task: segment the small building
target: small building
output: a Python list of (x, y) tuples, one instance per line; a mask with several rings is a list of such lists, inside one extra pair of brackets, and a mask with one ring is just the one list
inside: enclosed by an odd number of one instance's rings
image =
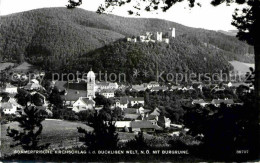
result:
[(143, 84), (139, 85), (132, 85), (132, 90), (135, 91), (139, 92), (140, 91), (144, 91), (148, 88)]
[(155, 86), (157, 87), (153, 87), (149, 90), (152, 92), (154, 92), (155, 90), (155, 92), (159, 91), (163, 91), (163, 92), (167, 90), (168, 90), (168, 88), (164, 86)]
[(131, 97), (130, 100), (131, 106), (133, 106), (137, 104), (142, 104), (144, 107), (144, 97)]
[(206, 102), (202, 99), (196, 99), (192, 101), (192, 105), (194, 105), (198, 104), (202, 106), (203, 107), (204, 107), (209, 103)]
[(16, 94), (17, 92), (18, 87), (17, 89), (17, 87), (12, 85), (9, 83), (7, 83), (3, 90), (4, 90), (4, 92), (11, 94)]
[(225, 104), (229, 107), (234, 104), (234, 103), (233, 99), (229, 99), (225, 98), (227, 99), (213, 99), (211, 103), (212, 104), (217, 107), (219, 107), (221, 103)]
[(119, 131), (123, 131), (124, 132), (127, 127), (128, 130), (128, 132), (131, 126), (131, 121), (117, 121), (115, 122), (115, 126), (118, 132)]
[(115, 107), (120, 107), (118, 108), (124, 109), (128, 107), (128, 105), (129, 101), (127, 97), (120, 97), (120, 98), (115, 100)]
[(27, 85), (23, 87), (24, 89), (30, 91), (34, 90), (38, 90), (42, 88), (43, 87), (39, 84), (35, 83), (28, 83)]
[(107, 98), (111, 98), (115, 96), (114, 91), (113, 89), (104, 89), (100, 91), (100, 94)]
[(98, 82), (96, 83), (95, 84), (96, 90), (99, 91), (108, 89), (117, 90), (119, 87), (117, 83), (115, 82), (116, 83), (108, 82)]
[(147, 88), (150, 89), (153, 87), (159, 87), (161, 85), (159, 83), (155, 81), (152, 81), (147, 84)]
[(81, 97), (87, 97), (87, 93), (86, 90), (79, 90), (67, 89), (69, 90), (65, 90), (65, 94), (61, 96), (65, 102), (66, 105), (71, 106)]
[(81, 97), (73, 104), (73, 108), (72, 110), (77, 113), (81, 111), (90, 110), (94, 109), (95, 105), (95, 101), (91, 99), (85, 97)]
[(133, 132), (143, 132), (152, 133), (156, 131), (157, 130), (161, 130), (161, 128), (159, 126), (155, 125), (152, 124), (152, 122), (144, 120), (142, 121), (132, 121), (131, 124), (131, 128)]
[(17, 110), (17, 107), (12, 104), (13, 103), (8, 102), (4, 102), (0, 104), (0, 107), (4, 113), (5, 114), (16, 114)]
[(134, 113), (130, 114), (132, 113), (125, 113), (124, 116), (124, 120), (127, 121), (131, 121), (142, 120), (142, 116), (140, 114)]
[(159, 108), (155, 108), (150, 114), (151, 115), (159, 116), (161, 113), (160, 109)]
[(170, 119), (165, 117), (166, 116), (158, 116), (158, 119), (157, 124), (162, 127), (165, 128), (169, 128), (171, 123), (171, 120)]

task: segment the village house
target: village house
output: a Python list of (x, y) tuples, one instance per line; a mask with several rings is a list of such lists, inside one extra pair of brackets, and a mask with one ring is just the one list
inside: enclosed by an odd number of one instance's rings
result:
[(147, 116), (150, 111), (151, 110), (145, 109), (142, 107), (139, 108), (127, 108), (123, 109), (124, 115), (124, 120), (143, 120), (145, 116)]
[(143, 84), (139, 84), (141, 85), (132, 85), (132, 91), (137, 91), (135, 92), (144, 91), (147, 89), (147, 86)]
[(75, 90), (70, 89), (66, 90), (64, 95), (61, 96), (65, 102), (66, 105), (71, 106), (81, 97), (87, 97), (87, 92), (84, 90)]
[(234, 104), (234, 103), (233, 99), (230, 99), (226, 98), (224, 99), (213, 99), (211, 103), (212, 104), (217, 107), (219, 107), (221, 103), (225, 104), (229, 107)]
[(124, 116), (124, 121), (135, 121), (142, 120), (142, 116), (140, 114), (134, 113), (125, 113)]
[(111, 98), (115, 96), (114, 91), (113, 89), (102, 89), (100, 92), (100, 94), (107, 98)]
[(131, 106), (133, 106), (137, 104), (142, 104), (144, 107), (144, 97), (130, 97), (130, 102)]
[(94, 109), (95, 105), (95, 101), (93, 99), (85, 98), (87, 97), (83, 98), (85, 97), (80, 97), (78, 100), (73, 103), (72, 108), (73, 106), (72, 110), (77, 113), (81, 111), (90, 110)]
[(155, 86), (157, 87), (153, 87), (149, 90), (152, 92), (153, 92), (156, 91), (154, 92), (163, 91), (163, 92), (169, 89), (165, 86)]
[(17, 107), (10, 102), (1, 102), (0, 107), (4, 114), (16, 114), (17, 112)]
[(113, 90), (117, 90), (119, 87), (117, 83), (115, 82), (116, 83), (108, 82), (96, 82), (95, 85), (95, 87), (98, 92), (102, 90), (112, 89)]
[(142, 132), (149, 133), (153, 133), (157, 130), (162, 130), (162, 128), (156, 125), (154, 125), (149, 121), (144, 120), (142, 121), (132, 121), (130, 125), (131, 125), (131, 131), (134, 132)]
[(11, 94), (16, 94), (18, 89), (17, 87), (12, 85), (9, 83), (7, 83), (3, 89), (3, 93), (4, 92)]
[(161, 116), (158, 116), (157, 124), (162, 127), (165, 128), (169, 128), (171, 123), (171, 120), (170, 119), (165, 117), (166, 116), (159, 115)]
[(153, 87), (159, 87), (161, 85), (159, 83), (155, 81), (152, 81), (147, 84), (147, 88), (150, 89)]
[(35, 90), (39, 90), (43, 87), (39, 84), (35, 83), (28, 83), (27, 85), (23, 87), (25, 90), (31, 91)]
[(124, 109), (128, 107), (128, 105), (129, 101), (127, 97), (120, 97), (120, 98), (115, 100), (115, 107), (120, 107), (118, 108)]
[(131, 121), (117, 121), (115, 122), (115, 126), (117, 130), (117, 131), (126, 132), (127, 129), (128, 131), (128, 133), (131, 127)]
[(203, 107), (204, 107), (208, 104), (210, 104), (206, 102), (202, 99), (196, 99), (192, 101), (192, 105), (194, 105), (198, 104)]

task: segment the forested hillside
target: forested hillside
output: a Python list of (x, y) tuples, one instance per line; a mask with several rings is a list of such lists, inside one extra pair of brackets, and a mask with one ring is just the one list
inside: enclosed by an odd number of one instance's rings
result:
[[(202, 68), (208, 68), (206, 63), (213, 63), (208, 65), (217, 69), (221, 67), (229, 67), (227, 61), (232, 60), (236, 60), (246, 62), (253, 62), (253, 48), (234, 37), (223, 34), (218, 32), (201, 29), (187, 27), (173, 22), (156, 19), (134, 18), (126, 18), (113, 15), (99, 14), (81, 9), (77, 9), (69, 10), (65, 8), (45, 8), (4, 16), (1, 17), (0, 26), (0, 39), (1, 43), (0, 50), (0, 61), (15, 61), (20, 62), (25, 60), (38, 65), (45, 69), (60, 70), (62, 66), (64, 70), (69, 71), (76, 66), (81, 68), (94, 63), (99, 64), (105, 60), (101, 57), (111, 57), (111, 61), (103, 65), (116, 62), (116, 57), (120, 57), (124, 60), (127, 60), (127, 54), (133, 48), (137, 48), (139, 55), (146, 61), (151, 60), (153, 65), (156, 57), (158, 64), (167, 63), (171, 61), (171, 64), (163, 64), (165, 70), (167, 65), (170, 69), (183, 70), (187, 69), (197, 71), (199, 66)], [(163, 44), (133, 44), (122, 41), (125, 37), (137, 36), (148, 31), (160, 31), (165, 32), (173, 26), (176, 30), (176, 39), (171, 40), (170, 46)], [(115, 50), (114, 46), (125, 51), (125, 54), (120, 52), (120, 54), (109, 49)], [(205, 56), (205, 63), (200, 63), (198, 59), (204, 59)], [(129, 49), (124, 49), (126, 45)], [(84, 63), (81, 59), (84, 58)], [(74, 64), (80, 62), (81, 64)]]

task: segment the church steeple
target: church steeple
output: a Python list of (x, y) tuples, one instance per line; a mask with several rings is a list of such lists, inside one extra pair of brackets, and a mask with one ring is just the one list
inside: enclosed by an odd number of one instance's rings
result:
[(95, 98), (95, 74), (92, 70), (92, 68), (91, 68), (87, 75), (87, 97), (93, 99), (91, 98)]

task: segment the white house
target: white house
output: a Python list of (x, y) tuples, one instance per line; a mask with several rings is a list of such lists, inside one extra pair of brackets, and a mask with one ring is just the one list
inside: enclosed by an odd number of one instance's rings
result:
[(96, 90), (99, 91), (106, 89), (111, 89), (115, 90), (119, 88), (118, 84), (115, 82), (116, 83), (108, 82), (97, 82), (95, 85)]
[(116, 96), (114, 94), (114, 90), (110, 89), (103, 89), (105, 90), (101, 90), (100, 94), (107, 98), (110, 98)]
[(72, 105), (73, 107), (73, 109), (72, 110), (77, 113), (81, 111), (90, 110), (90, 109), (94, 109), (95, 105), (95, 101), (91, 99), (85, 97), (81, 97)]
[(12, 104), (13, 103), (7, 102), (3, 102), (5, 103), (1, 103), (0, 107), (4, 113), (5, 114), (16, 114), (17, 110), (17, 107)]
[(7, 83), (5, 87), (4, 92), (12, 94), (16, 94), (17, 92), (17, 87), (12, 85), (9, 83)]
[(129, 101), (127, 97), (120, 97), (120, 99), (116, 99), (115, 102), (115, 107), (120, 107), (118, 108), (124, 109), (128, 107), (128, 105)]
[(27, 90), (38, 90), (42, 88), (43, 87), (39, 84), (35, 83), (28, 83), (25, 87), (24, 85), (24, 89)]
[(132, 97), (129, 99), (132, 107), (133, 106), (136, 104), (140, 104), (144, 105), (144, 97)]
[(153, 87), (159, 87), (160, 86), (158, 82), (154, 81), (152, 81), (148, 83), (147, 88), (150, 89)]

